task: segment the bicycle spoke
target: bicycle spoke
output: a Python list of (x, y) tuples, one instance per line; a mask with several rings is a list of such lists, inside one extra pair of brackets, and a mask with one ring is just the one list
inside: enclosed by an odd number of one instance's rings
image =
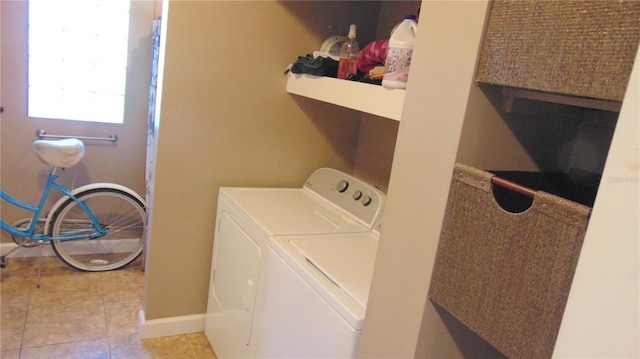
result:
[(57, 211), (53, 226), (53, 235), (76, 233), (88, 233), (91, 237), (86, 238), (54, 241), (54, 249), (60, 258), (68, 264), (81, 270), (92, 271), (110, 270), (120, 268), (134, 261), (142, 251), (143, 235), (146, 224), (146, 215), (144, 207), (136, 198), (129, 194), (115, 189), (101, 188), (81, 193), (76, 197), (90, 208), (98, 221), (98, 227), (104, 234), (98, 231), (83, 208), (76, 202), (71, 201)]

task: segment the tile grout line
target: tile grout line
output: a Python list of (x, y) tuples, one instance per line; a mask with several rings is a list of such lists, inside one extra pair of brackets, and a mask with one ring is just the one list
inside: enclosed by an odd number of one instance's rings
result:
[(111, 359), (111, 342), (110, 338), (111, 338), (109, 331), (109, 326), (107, 312), (107, 307), (105, 297), (104, 284), (103, 280), (105, 276), (100, 273), (98, 275), (99, 279), (101, 299), (102, 299), (103, 312), (105, 324), (105, 328), (107, 348), (107, 357)]
[[(99, 290), (96, 304), (101, 303), (103, 307), (103, 313), (93, 313), (104, 321), (104, 334), (99, 337), (81, 339), (68, 337), (60, 342), (45, 343), (40, 340), (34, 341), (28, 348), (24, 345), (41, 335), (37, 329), (43, 316), (47, 317), (46, 311), (48, 304), (74, 295), (71, 288), (67, 288), (60, 292), (58, 296), (46, 296), (47, 303), (41, 301), (40, 294), (49, 294), (48, 285), (44, 285), (41, 289), (36, 288), (32, 272), (33, 266), (29, 264), (20, 270), (24, 276), (19, 279), (25, 284), (19, 292), (22, 298), (23, 316), (17, 324), (22, 324), (16, 334), (20, 334), (19, 343), (13, 342), (19, 347), (11, 350), (17, 358), (23, 358), (30, 354), (38, 353), (42, 355), (49, 352), (48, 346), (67, 345), (81, 349), (84, 345), (78, 343), (106, 340), (106, 344), (99, 344), (95, 349), (101, 348), (101, 353), (106, 353), (105, 358), (114, 358), (123, 350), (121, 338), (131, 337), (143, 353), (153, 353), (159, 350), (164, 351), (166, 345), (162, 340), (151, 343), (149, 349), (134, 333), (126, 334), (134, 329), (127, 324), (122, 328), (120, 324), (124, 319), (117, 314), (115, 318), (109, 314), (108, 305), (114, 301), (118, 302), (133, 301), (142, 306), (144, 294), (144, 288), (139, 285), (144, 278), (141, 278), (140, 273), (131, 268), (123, 270), (122, 276), (114, 276), (101, 274), (91, 280), (93, 287)], [(199, 350), (199, 342), (183, 333), (181, 338), (188, 347), (182, 349), (189, 358), (196, 358), (201, 354)], [(44, 284), (53, 279), (52, 275), (57, 279), (59, 274), (65, 277), (76, 273), (58, 273), (57, 267), (47, 262), (42, 278)], [(125, 297), (112, 296), (112, 292), (108, 287), (113, 284), (118, 292), (123, 288), (126, 293)], [(110, 318), (116, 322), (112, 327), (109, 323)], [(54, 288), (56, 282), (51, 282), (51, 288)], [(74, 309), (65, 307), (72, 313)], [(114, 309), (118, 307), (117, 302), (115, 306), (111, 305)], [(111, 341), (115, 338), (119, 338), (115, 342)], [(39, 308), (37, 303), (42, 303)]]
[[(41, 290), (41, 287), (38, 287), (38, 282), (42, 280), (42, 277), (38, 278), (37, 268), (35, 267), (36, 272), (35, 274), (36, 280), (32, 284), (30, 280), (26, 280), (30, 282), (27, 299), (27, 303), (24, 322), (21, 338), (19, 353), (19, 358), (21, 358), (23, 354), (23, 350), (25, 349), (25, 341), (28, 318), (31, 311), (32, 302), (33, 296), (37, 291)], [(38, 263), (37, 261), (41, 260), (41, 258), (37, 258), (35, 266), (37, 267)], [(29, 269), (35, 269), (30, 266)], [(42, 275), (42, 266), (40, 269)], [(42, 265), (42, 261), (38, 264)]]
[[(27, 326), (27, 322), (31, 306), (33, 292), (35, 286), (35, 290), (39, 290), (35, 283), (29, 283), (29, 291), (28, 291), (25, 315), (23, 323), (18, 354), (18, 358), (22, 357), (23, 350), (25, 342), (25, 337)], [(26, 280), (29, 282), (31, 280)]]

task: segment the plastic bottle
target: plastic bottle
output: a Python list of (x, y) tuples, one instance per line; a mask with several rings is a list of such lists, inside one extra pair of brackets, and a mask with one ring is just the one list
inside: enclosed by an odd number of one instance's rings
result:
[(412, 20), (417, 22), (417, 16), (412, 14), (408, 14), (410, 15), (405, 15), (403, 21), (402, 21), (401, 21), (394, 26), (390, 33), (391, 36), (395, 30), (402, 24), (402, 22), (407, 19)]
[(359, 45), (356, 39), (356, 25), (351, 23), (350, 28), (348, 35), (348, 40), (344, 42), (341, 48), (340, 52), (340, 56), (338, 68), (338, 75), (337, 75), (339, 79), (346, 79), (350, 75), (356, 75), (358, 70), (357, 65), (357, 57), (359, 50)]
[(385, 72), (383, 77), (382, 86), (391, 89), (405, 89), (409, 73), (409, 69), (411, 62), (413, 47), (417, 33), (417, 24), (415, 20), (415, 16), (409, 15), (398, 25), (393, 30), (390, 38), (388, 51), (385, 63)]

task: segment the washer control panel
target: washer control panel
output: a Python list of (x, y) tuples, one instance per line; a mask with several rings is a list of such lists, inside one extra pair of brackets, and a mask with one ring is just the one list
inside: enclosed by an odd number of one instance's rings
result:
[(358, 219), (369, 228), (374, 228), (382, 218), (384, 203), (386, 195), (374, 186), (352, 176), (337, 170), (329, 168), (320, 168), (313, 173), (306, 181), (304, 188), (320, 196), (329, 201), (334, 205)]

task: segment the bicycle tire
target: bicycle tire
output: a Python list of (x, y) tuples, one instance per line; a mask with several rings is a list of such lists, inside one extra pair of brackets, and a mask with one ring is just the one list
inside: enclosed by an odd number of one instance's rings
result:
[[(135, 196), (121, 189), (99, 187), (80, 192), (75, 195), (78, 200), (86, 203), (103, 227), (108, 230), (107, 234), (98, 238), (86, 238), (67, 240), (53, 240), (53, 248), (57, 256), (68, 265), (80, 270), (93, 272), (114, 270), (127, 266), (136, 260), (143, 251), (144, 233), (147, 219), (145, 205)], [(68, 199), (55, 209), (49, 223), (49, 234), (54, 237), (63, 236), (66, 231), (75, 231), (85, 229), (91, 232), (92, 225), (86, 212), (78, 202)]]

